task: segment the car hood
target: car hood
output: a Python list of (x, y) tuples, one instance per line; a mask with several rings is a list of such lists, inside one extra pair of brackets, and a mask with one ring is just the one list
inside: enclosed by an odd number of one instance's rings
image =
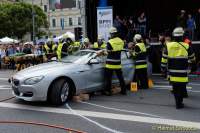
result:
[(26, 77), (34, 76), (45, 75), (49, 73), (52, 73), (59, 70), (60, 71), (64, 70), (66, 71), (68, 69), (72, 69), (76, 66), (78, 65), (76, 64), (70, 63), (54, 62), (48, 62), (50, 63), (45, 63), (38, 65), (27, 68), (16, 73), (15, 76)]

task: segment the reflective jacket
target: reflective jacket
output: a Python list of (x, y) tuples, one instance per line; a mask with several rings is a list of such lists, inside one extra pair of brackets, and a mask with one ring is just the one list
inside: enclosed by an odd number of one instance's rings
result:
[(58, 44), (57, 52), (56, 50), (58, 60), (61, 60), (62, 48), (63, 44), (61, 43)]
[(191, 61), (195, 60), (195, 55), (192, 50), (190, 46), (186, 43), (182, 42), (169, 42), (171, 43), (167, 43), (162, 56), (161, 64), (161, 68), (163, 69), (167, 69), (169, 73), (169, 78), (171, 83), (176, 82), (187, 83), (188, 81), (188, 61), (191, 60)]
[(58, 45), (57, 52), (56, 50), (58, 60), (62, 60), (60, 59), (63, 58), (63, 57), (68, 55), (68, 49), (69, 47), (67, 43), (59, 43)]
[(144, 43), (137, 43), (135, 49), (134, 53), (133, 54), (133, 55), (135, 59), (135, 69), (140, 69), (147, 68), (147, 51), (146, 47)]
[(97, 42), (95, 42), (93, 48), (95, 48), (106, 49), (106, 43), (104, 41), (103, 43), (99, 48), (99, 46)]
[(49, 47), (46, 43), (44, 46), (45, 52), (46, 54), (53, 53), (56, 51), (56, 45), (54, 43), (50, 49)]
[(110, 39), (108, 43), (107, 49), (108, 51), (108, 55), (106, 61), (106, 68), (113, 69), (120, 69), (122, 68), (121, 63), (121, 51), (122, 51), (124, 47), (124, 44), (123, 40), (119, 39), (121, 38), (116, 37), (111, 39)]

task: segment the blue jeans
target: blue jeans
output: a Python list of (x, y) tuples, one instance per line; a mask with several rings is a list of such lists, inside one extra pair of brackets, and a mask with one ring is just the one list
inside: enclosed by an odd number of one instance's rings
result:
[(140, 25), (139, 27), (139, 31), (142, 36), (145, 36), (146, 34), (146, 25)]

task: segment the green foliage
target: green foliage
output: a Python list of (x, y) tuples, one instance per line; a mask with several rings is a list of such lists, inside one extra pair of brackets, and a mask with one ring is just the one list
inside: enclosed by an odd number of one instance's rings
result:
[[(33, 32), (32, 31), (32, 4), (22, 3), (17, 2), (19, 3), (4, 3), (0, 4), (0, 37), (6, 37), (4, 36), (14, 37), (18, 37), (20, 40), (25, 34)], [(40, 28), (48, 28), (48, 24), (46, 15), (41, 8), (35, 5), (34, 6), (35, 23), (35, 27), (36, 35), (40, 35), (41, 34)], [(44, 32), (42, 33), (43, 35), (44, 33)]]

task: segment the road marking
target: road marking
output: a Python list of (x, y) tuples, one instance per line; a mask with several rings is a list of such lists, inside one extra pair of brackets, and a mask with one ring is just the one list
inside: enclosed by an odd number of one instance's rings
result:
[[(157, 81), (159, 82), (156, 81), (153, 83), (158, 84), (169, 84), (169, 82), (167, 81)], [(188, 83), (188, 85), (200, 86), (200, 84), (196, 83)]]
[(11, 88), (12, 90), (11, 85), (0, 85), (0, 90), (11, 90)]
[[(196, 122), (188, 121), (177, 120), (161, 118), (155, 118), (143, 116), (130, 115), (126, 115), (122, 114), (111, 113), (95, 112), (91, 111), (75, 110), (77, 113), (82, 115), (83, 116), (98, 118), (110, 119), (115, 120), (120, 120), (124, 121), (137, 122), (153, 124), (169, 125), (174, 126), (179, 126), (184, 127), (195, 128), (200, 129), (200, 122)], [(6, 103), (2, 102), (4, 103), (0, 103), (0, 107), (5, 108), (17, 109), (21, 110), (25, 110), (36, 111), (52, 113), (63, 114), (71, 115), (73, 114), (70, 110), (66, 109), (55, 108), (49, 107), (42, 107), (26, 105), (23, 105), (11, 103)]]
[(117, 111), (129, 113), (137, 114), (144, 115), (152, 117), (161, 118), (161, 116), (151, 114), (147, 113), (140, 112), (127, 110), (115, 108), (108, 107), (96, 104), (87, 102), (79, 102), (82, 103), (94, 106), (99, 107), (106, 109)]
[[(158, 85), (154, 85), (153, 89), (164, 90), (172, 90), (172, 87), (170, 86), (164, 86)], [(195, 93), (200, 93), (200, 91), (191, 90), (192, 88), (191, 87), (187, 87), (188, 90), (187, 91)]]
[(0, 78), (0, 80), (4, 81), (8, 81), (9, 78)]
[[(153, 88), (165, 88), (172, 89), (172, 86), (168, 85), (154, 85)], [(192, 89), (192, 87), (190, 86), (185, 87), (188, 89)]]
[(115, 130), (116, 129), (112, 129), (101, 124), (86, 117), (80, 114), (76, 111), (71, 108), (67, 103), (66, 106), (73, 114), (82, 118), (85, 119), (85, 120), (90, 122), (98, 126), (103, 129), (108, 131), (112, 133), (123, 133), (123, 132)]

